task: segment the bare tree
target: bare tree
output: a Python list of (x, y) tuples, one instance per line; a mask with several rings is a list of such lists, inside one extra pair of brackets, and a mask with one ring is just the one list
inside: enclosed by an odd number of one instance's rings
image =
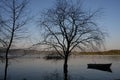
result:
[[(5, 34), (4, 36), (3, 32), (4, 34), (3, 26), (4, 22), (0, 14), (0, 49), (4, 48), (7, 44), (4, 39)], [(4, 58), (1, 52), (0, 53), (0, 60), (3, 61), (4, 59), (2, 58)]]
[(1, 29), (0, 34), (1, 32), (0, 37), (0, 39), (2, 43), (5, 43), (4, 47), (6, 48), (5, 59), (5, 69), (4, 80), (8, 79), (7, 78), (7, 73), (8, 61), (8, 57), (9, 51), (11, 47), (12, 46), (14, 41), (18, 39), (23, 38), (24, 33), (25, 29), (25, 26), (29, 20), (28, 15), (27, 13), (26, 15), (27, 9), (28, 0), (1, 0), (0, 5), (0, 25)]
[(5, 45), (6, 43), (4, 41), (2, 37), (3, 37), (3, 33), (2, 35), (3, 32), (2, 28), (3, 24), (2, 18), (0, 14), (0, 47), (6, 46)]
[(80, 2), (75, 3), (70, 2), (70, 0), (57, 0), (57, 1), (54, 7), (49, 9), (43, 13), (40, 19), (40, 26), (45, 30), (41, 31), (44, 32), (44, 40), (38, 44), (41, 44), (50, 45), (51, 48), (55, 49), (60, 56), (64, 58), (64, 67), (63, 65), (64, 71), (64, 80), (67, 80), (67, 66), (68, 58), (71, 54), (72, 51), (76, 50), (80, 49), (78, 50), (94, 49), (94, 50), (101, 46), (104, 40), (104, 35), (102, 31), (98, 28), (96, 23), (95, 23), (94, 19), (98, 11), (98, 10), (94, 12), (88, 12), (83, 10)]

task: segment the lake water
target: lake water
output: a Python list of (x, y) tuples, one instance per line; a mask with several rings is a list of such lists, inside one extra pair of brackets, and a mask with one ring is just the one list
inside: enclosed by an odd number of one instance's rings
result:
[[(93, 55), (95, 56), (89, 55), (84, 55), (80, 56), (73, 56), (69, 58), (68, 63), (68, 78), (71, 80), (120, 80), (120, 56), (103, 56)], [(45, 60), (44, 58), (26, 57), (21, 57), (23, 58), (19, 58), (11, 60), (10, 59), (8, 70), (8, 76), (9, 80), (63, 80), (63, 60)], [(87, 64), (89, 64), (90, 63), (112, 63), (112, 64), (111, 68), (112, 72), (101, 71), (99, 70), (91, 69), (87, 69)], [(1, 63), (0, 61), (0, 80), (2, 79), (4, 70), (4, 63)]]

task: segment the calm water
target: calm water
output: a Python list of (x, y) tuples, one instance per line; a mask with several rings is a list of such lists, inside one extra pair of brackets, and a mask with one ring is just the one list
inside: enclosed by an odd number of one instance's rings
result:
[[(97, 56), (93, 55), (95, 56), (81, 56), (73, 57), (69, 58), (68, 63), (68, 76), (70, 80), (115, 80), (120, 79), (120, 56)], [(63, 80), (63, 60), (57, 60), (59, 61), (51, 60), (46, 60), (42, 58), (28, 57), (24, 57), (22, 58), (18, 58), (10, 61), (8, 69), (8, 76), (9, 80)], [(112, 71), (112, 73), (98, 70), (92, 69), (87, 69), (87, 64), (90, 63), (112, 63), (111, 69)], [(1, 79), (3, 75), (4, 65), (5, 64), (0, 62), (0, 80), (2, 80)]]

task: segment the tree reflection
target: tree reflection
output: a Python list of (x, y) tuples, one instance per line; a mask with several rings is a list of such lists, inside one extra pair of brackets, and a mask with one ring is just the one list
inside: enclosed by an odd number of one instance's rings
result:
[(43, 76), (43, 80), (61, 80), (62, 78), (61, 74), (59, 72), (55, 71), (52, 73), (47, 73), (47, 74)]
[(67, 79), (67, 80), (71, 80), (71, 76), (66, 73), (65, 75), (64, 73), (64, 76), (59, 72), (55, 70), (53, 73), (48, 73), (43, 76), (43, 80), (65, 80), (63, 79), (66, 75)]
[(66, 61), (64, 64), (64, 80), (68, 80), (68, 65)]
[[(76, 75), (73, 75), (67, 72), (68, 73), (64, 73), (64, 76), (60, 71), (59, 73), (56, 69), (54, 72), (50, 73), (46, 73), (41, 80), (66, 80), (64, 79), (69, 80), (89, 80), (87, 79), (83, 76), (79, 75), (80, 76)], [(66, 78), (65, 79), (65, 77), (66, 77)]]

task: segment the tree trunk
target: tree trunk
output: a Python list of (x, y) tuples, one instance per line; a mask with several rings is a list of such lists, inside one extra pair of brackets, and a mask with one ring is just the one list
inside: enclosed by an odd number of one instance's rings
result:
[(8, 45), (5, 56), (5, 69), (4, 76), (4, 80), (7, 80), (7, 76), (8, 66), (8, 56), (9, 50), (11, 46), (13, 39), (14, 32), (13, 30), (12, 34), (9, 45)]
[(64, 63), (64, 67), (63, 65), (64, 71), (64, 80), (68, 80), (68, 67), (67, 63), (68, 59), (68, 54), (66, 57), (65, 55)]
[(7, 73), (8, 69), (7, 71), (8, 67), (8, 58), (9, 46), (6, 51), (5, 60), (5, 65), (4, 76), (4, 80), (7, 80)]

